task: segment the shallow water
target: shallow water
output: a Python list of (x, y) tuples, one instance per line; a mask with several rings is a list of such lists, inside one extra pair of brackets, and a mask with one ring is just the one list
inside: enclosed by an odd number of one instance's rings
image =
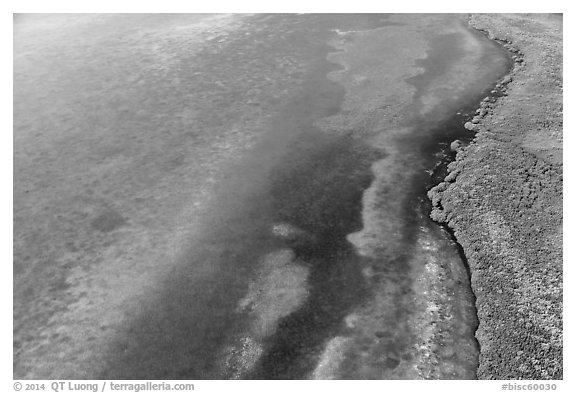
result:
[[(506, 53), (480, 34), (468, 29), (464, 15), (319, 15), (254, 15), (227, 39), (224, 51), (215, 53), (210, 45), (198, 56), (203, 63), (199, 73), (208, 79), (245, 80), (238, 93), (256, 85), (249, 77), (265, 79), (264, 102), (250, 103), (263, 109), (261, 127), (246, 151), (217, 177), (209, 202), (194, 218), (201, 230), (190, 235), (172, 267), (133, 307), (107, 349), (99, 377), (123, 379), (234, 378), (270, 379), (343, 378), (359, 379), (474, 378), (478, 355), (474, 334), (477, 322), (466, 269), (450, 234), (429, 220), (426, 193), (433, 171), (450, 156), (449, 142), (473, 136), (462, 127), (463, 115), (474, 108), (510, 66)], [(236, 95), (229, 93), (212, 111), (239, 106)], [(200, 121), (218, 128), (223, 120), (206, 109)], [(221, 142), (230, 145), (246, 143), (238, 135), (226, 134)], [(200, 96), (218, 84), (203, 87), (201, 80), (189, 94)], [(242, 109), (225, 113), (241, 123)], [(265, 66), (266, 72), (249, 72)]]
[[(221, 186), (206, 222), (211, 227), (190, 251), (189, 259), (167, 279), (164, 292), (134, 324), (133, 339), (145, 341), (151, 334), (148, 326), (161, 320), (161, 338), (153, 343), (138, 344), (120, 357), (123, 375), (147, 377), (295, 379), (310, 378), (474, 378), (478, 352), (473, 334), (477, 323), (466, 270), (451, 237), (428, 219), (424, 197), (432, 169), (446, 154), (451, 139), (467, 135), (455, 113), (473, 107), (506, 71), (508, 63), (504, 53), (492, 43), (468, 29), (460, 16), (324, 16), (274, 16), (262, 22), (264, 30), (282, 28), (286, 44), (299, 45), (308, 63), (300, 89), (267, 124), (267, 132)], [(199, 285), (192, 279), (202, 258), (215, 271)]]

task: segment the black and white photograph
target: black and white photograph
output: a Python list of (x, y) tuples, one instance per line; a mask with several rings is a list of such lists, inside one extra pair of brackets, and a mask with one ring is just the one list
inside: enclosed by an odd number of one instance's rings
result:
[[(90, 391), (92, 380), (98, 391), (135, 390), (130, 381), (143, 381), (140, 391), (157, 391), (153, 384), (168, 380), (165, 390), (203, 390), (201, 380), (500, 380), (488, 390), (556, 390), (563, 380), (563, 13), (348, 12), (114, 13), (13, 13), (12, 242), (12, 346), (12, 380), (6, 390)], [(26, 383), (34, 380), (65, 381), (60, 385)]]

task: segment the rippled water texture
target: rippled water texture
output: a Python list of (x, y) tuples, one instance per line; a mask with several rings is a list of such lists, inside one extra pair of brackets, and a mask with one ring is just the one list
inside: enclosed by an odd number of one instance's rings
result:
[[(474, 335), (477, 322), (466, 268), (449, 234), (429, 220), (425, 196), (433, 168), (450, 154), (448, 144), (455, 138), (470, 138), (457, 113), (473, 109), (507, 71), (508, 59), (503, 51), (480, 34), (469, 29), (464, 16), (452, 15), (279, 15), (251, 17), (227, 39), (223, 59), (206, 48), (202, 72), (233, 80), (235, 73), (266, 65), (269, 73), (255, 74), (253, 83), (241, 76), (248, 87), (262, 77), (276, 94), (264, 94), (273, 109), (262, 116), (261, 131), (252, 141), (248, 153), (240, 156), (216, 182), (206, 207), (194, 218), (202, 229), (189, 237), (175, 264), (132, 309), (105, 350), (105, 365), (97, 371), (102, 378), (175, 379), (179, 378), (318, 379), (458, 379), (475, 378), (478, 352)], [(103, 217), (92, 225), (114, 231), (113, 222)], [(227, 144), (240, 143), (237, 135), (222, 136)], [(233, 95), (222, 107), (239, 105)], [(186, 94), (201, 94), (203, 84)], [(230, 115), (242, 118), (242, 110)]]

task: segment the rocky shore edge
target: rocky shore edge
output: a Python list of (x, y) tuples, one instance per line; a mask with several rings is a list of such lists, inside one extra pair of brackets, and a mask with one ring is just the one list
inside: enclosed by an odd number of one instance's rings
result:
[(515, 60), (515, 67), (498, 85), (493, 98), (485, 98), (471, 120), (464, 127), (477, 133), (468, 147), (460, 148), (446, 178), (427, 193), (433, 205), (431, 218), (449, 227), (465, 253), (471, 273), (472, 289), (476, 297), (479, 325), (475, 335), (481, 348), (477, 375), (479, 379), (563, 379), (562, 342), (562, 193), (563, 175), (562, 152), (562, 77), (562, 16), (535, 14), (475, 14), (470, 17), (470, 25), (508, 48)]

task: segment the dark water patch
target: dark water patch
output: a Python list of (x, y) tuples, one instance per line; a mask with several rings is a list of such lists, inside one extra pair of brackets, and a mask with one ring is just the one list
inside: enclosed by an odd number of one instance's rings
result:
[(115, 211), (110, 210), (101, 214), (90, 222), (90, 227), (95, 230), (103, 232), (109, 232), (114, 230), (126, 224), (125, 218)]
[(310, 268), (310, 292), (307, 302), (297, 311), (281, 320), (276, 334), (268, 340), (266, 354), (249, 377), (255, 379), (303, 379), (315, 367), (318, 354), (326, 340), (340, 330), (343, 319), (353, 307), (361, 303), (368, 294), (365, 282), (360, 270), (362, 265), (361, 259), (346, 238), (347, 234), (361, 229), (362, 196), (365, 189), (371, 184), (373, 178), (370, 168), (371, 162), (379, 157), (367, 147), (355, 143), (348, 137), (333, 137), (310, 131), (304, 138), (328, 140), (321, 143), (313, 143), (315, 152), (302, 154), (300, 146), (308, 144), (305, 140), (293, 145), (295, 165), (281, 168), (276, 174), (271, 194), (276, 218), (302, 229), (314, 236), (316, 242), (293, 248), (298, 258)]
[(360, 220), (362, 192), (371, 184), (373, 176), (369, 168), (375, 160), (383, 158), (383, 154), (347, 136), (333, 137), (317, 131), (304, 134), (291, 148), (293, 152), (290, 156), (293, 161), (285, 165), (275, 172), (271, 193), (275, 215), (279, 221), (289, 222), (326, 241), (342, 242), (349, 233), (359, 230), (362, 225)]
[(319, 356), (327, 339), (340, 331), (343, 318), (368, 295), (363, 278), (358, 269), (358, 258), (351, 249), (334, 250), (333, 246), (323, 252), (315, 251), (315, 257), (308, 256), (306, 262), (313, 265), (309, 279), (312, 286), (307, 303), (297, 311), (281, 321), (276, 334), (266, 342), (266, 353), (249, 376), (252, 379), (304, 379), (315, 367)]

